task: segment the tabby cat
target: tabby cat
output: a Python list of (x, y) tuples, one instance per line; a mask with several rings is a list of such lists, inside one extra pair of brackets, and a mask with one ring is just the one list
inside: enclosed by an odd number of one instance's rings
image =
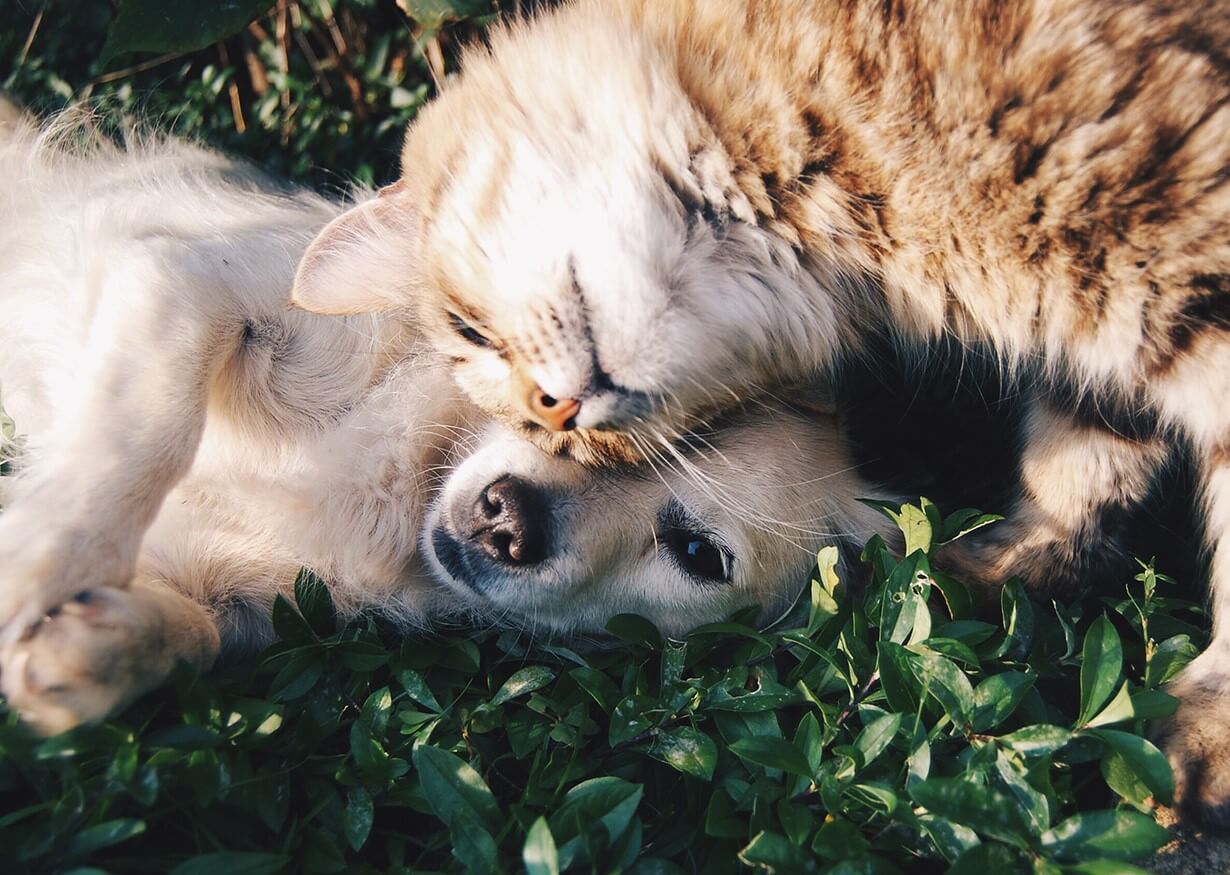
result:
[(302, 264), (293, 298), (304, 308), (335, 313), (414, 305), (471, 398), (545, 445), (591, 462), (668, 455), (671, 439), (717, 411), (833, 367), (872, 328), (921, 339), (949, 336), (991, 345), (1009, 373), (1026, 362), (1064, 385), (1069, 404), (1033, 423), (1026, 478), (1035, 507), (1018, 519), (1016, 532), (962, 560), (990, 577), (1009, 567), (1043, 581), (1052, 550), (1144, 483), (1168, 435), (1183, 434), (1201, 457), (1213, 562), (1214, 642), (1174, 686), (1182, 701), (1168, 744), (1185, 805), (1213, 822), (1230, 825), (1230, 176), (1230, 4), (1222, 0), (721, 0), (589, 0), (501, 30), (463, 61), (463, 75), (414, 122), (403, 153), (404, 181), (325, 229)]

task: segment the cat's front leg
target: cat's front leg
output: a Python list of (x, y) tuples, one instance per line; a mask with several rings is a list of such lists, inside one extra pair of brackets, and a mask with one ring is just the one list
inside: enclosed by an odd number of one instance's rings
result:
[[(166, 241), (132, 246), (117, 253), (115, 266), (62, 314), (69, 327), (44, 339), (56, 345), (48, 368), (59, 372), (48, 378), (57, 413), (40, 433), (32, 435), (24, 469), (14, 478), (0, 522), (0, 642), (13, 642), (51, 609), (90, 589), (126, 586), (133, 577), (141, 540), (168, 491), (189, 469), (202, 436), (209, 380), (239, 339), (244, 320), (231, 293), (208, 266), (193, 262), (182, 243)], [(85, 349), (74, 347), (80, 337), (86, 338)]]
[(937, 557), (945, 570), (976, 582), (997, 584), (1014, 575), (1023, 579), (1032, 592), (1042, 595), (1083, 582), (1087, 559), (1114, 543), (1117, 534), (1106, 522), (1142, 499), (1167, 451), (1164, 441), (1152, 435), (1127, 435), (1098, 420), (1090, 421), (1038, 399), (1029, 406), (1021, 463), (1019, 490), (1014, 506), (1005, 509), (1006, 519), (945, 547)]
[(1176, 785), (1176, 805), (1184, 816), (1223, 832), (1230, 831), (1230, 454), (1215, 449), (1205, 453), (1206, 527), (1213, 549), (1210, 586), (1213, 627), (1209, 646), (1170, 686), (1169, 691), (1179, 699), (1179, 710), (1161, 730), (1160, 740), (1174, 770)]
[(211, 614), (201, 605), (156, 582), (137, 582), (127, 589), (107, 588), (88, 589), (49, 613), (17, 641), (0, 647), (0, 692), (26, 723), (41, 734), (52, 734), (111, 715), (145, 693), (164, 683), (179, 660), (201, 669), (210, 668), (219, 651), (219, 633)]

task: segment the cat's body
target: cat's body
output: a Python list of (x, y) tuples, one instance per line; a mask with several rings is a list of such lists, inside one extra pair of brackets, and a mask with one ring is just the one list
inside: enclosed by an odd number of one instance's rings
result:
[[(1025, 477), (1035, 505), (1009, 537), (968, 557), (989, 578), (1007, 569), (1044, 581), (1055, 553), (1103, 510), (1143, 491), (1170, 428), (1190, 438), (1202, 463), (1213, 557), (1214, 643), (1175, 687), (1184, 699), (1171, 749), (1187, 802), (1230, 822), (1230, 360), (1230, 8), (1224, 1), (1119, 3), (1112, 0), (904, 0), (816, 3), (809, 0), (592, 0), (510, 28), (464, 60), (462, 77), (412, 125), (404, 154), (405, 183), (363, 212), (387, 231), (355, 236), (343, 218), (321, 237), (301, 270), (295, 298), (308, 308), (348, 313), (406, 300), (397, 278), (413, 264), (423, 323), (473, 400), (548, 445), (590, 460), (661, 455), (668, 439), (722, 408), (830, 367), (872, 326), (918, 337), (953, 336), (990, 345), (1009, 371), (1027, 362), (1074, 388), (1072, 406), (1095, 416), (1038, 418)], [(1100, 425), (1099, 405), (1144, 414), (1148, 427), (1124, 436)]]

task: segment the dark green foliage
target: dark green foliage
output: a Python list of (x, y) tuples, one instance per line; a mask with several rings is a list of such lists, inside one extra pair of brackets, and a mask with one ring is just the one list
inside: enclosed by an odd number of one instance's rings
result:
[(96, 0), (19, 0), (5, 3), (0, 14), (0, 88), (42, 114), (86, 99), (109, 113), (129, 115), (164, 130), (203, 140), (234, 154), (246, 155), (277, 174), (337, 188), (354, 181), (382, 185), (398, 176), (398, 154), (406, 124), (435, 91), (427, 50), (436, 52), (439, 66), (451, 59), (460, 43), (474, 38), (492, 5), (488, 0), (436, 0), (405, 4), (419, 19), (408, 17), (394, 0), (306, 0), (277, 4), (267, 0), (121, 0), (113, 5)]
[(1068, 606), (1032, 604), (1011, 584), (989, 610), (958, 582), (929, 572), (932, 541), (965, 525), (923, 504), (890, 509), (916, 549), (900, 560), (874, 537), (863, 554), (873, 582), (857, 596), (835, 577), (835, 549), (826, 547), (789, 628), (757, 632), (739, 619), (698, 629), (684, 641), (664, 641), (644, 619), (621, 615), (610, 624), (622, 648), (588, 652), (507, 632), (392, 642), (368, 622), (336, 631), (327, 589), (308, 573), (296, 583), (296, 606), (279, 599), (273, 619), (281, 638), (245, 673), (205, 680), (182, 672), (169, 692), (138, 704), (122, 719), (40, 743), (10, 720), (0, 730), (0, 844), (10, 859), (6, 871), (49, 872), (89, 865), (116, 872), (690, 871), (939, 872), (1126, 872), (1168, 838), (1146, 813), (1174, 790), (1162, 753), (1139, 734), (1145, 717), (1165, 716), (1174, 703), (1157, 685), (1190, 655), (1195, 605), (1162, 596), (1165, 579), (1146, 566), (1122, 599)]

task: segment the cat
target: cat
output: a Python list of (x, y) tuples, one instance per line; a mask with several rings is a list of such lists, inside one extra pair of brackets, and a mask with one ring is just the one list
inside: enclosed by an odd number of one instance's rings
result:
[[(344, 314), (412, 304), (469, 398), (543, 446), (591, 463), (659, 457), (674, 438), (733, 403), (768, 397), (779, 383), (826, 372), (857, 351), (869, 328), (921, 339), (949, 336), (991, 345), (1007, 373), (1027, 363), (1072, 391), (1058, 421), (1036, 423), (1037, 510), (965, 554), (969, 567), (992, 579), (1010, 566), (1034, 582), (1045, 581), (1062, 546), (1145, 483), (1171, 434), (1190, 441), (1200, 459), (1212, 558), (1213, 642), (1172, 688), (1183, 700), (1167, 746), (1186, 805), (1211, 823), (1230, 827), (1230, 406), (1230, 54), (1230, 6), (1223, 0), (1024, 0), (1010, 4), (989, 0), (588, 0), (500, 29), (462, 60), (462, 74), (410, 125), (399, 186), (333, 222), (307, 251), (292, 297), (303, 309)], [(1103, 426), (1103, 420), (1134, 422), (1127, 435)]]
[(887, 522), (854, 498), (880, 490), (857, 474), (828, 412), (779, 404), (728, 420), (720, 430), (694, 437), (655, 470), (597, 470), (543, 452), (483, 417), (459, 395), (439, 357), (424, 348), (414, 316), (405, 312), (337, 319), (284, 308), (296, 264), (311, 237), (344, 205), (266, 179), (251, 168), (180, 140), (144, 137), (119, 147), (100, 134), (91, 118), (69, 114), (40, 131), (31, 119), (0, 122), (0, 308), (0, 401), (18, 428), (0, 447), (15, 473), (0, 479), (0, 603), (16, 617), (0, 650), (0, 692), (27, 724), (46, 734), (103, 717), (165, 681), (179, 660), (205, 670), (219, 657), (236, 659), (272, 637), (270, 607), (306, 564), (327, 583), (342, 618), (376, 612), (407, 632), (450, 623), (506, 624), (546, 634), (591, 635), (616, 613), (638, 611), (672, 635), (754, 605), (770, 620), (789, 607), (825, 542), (853, 548)]

